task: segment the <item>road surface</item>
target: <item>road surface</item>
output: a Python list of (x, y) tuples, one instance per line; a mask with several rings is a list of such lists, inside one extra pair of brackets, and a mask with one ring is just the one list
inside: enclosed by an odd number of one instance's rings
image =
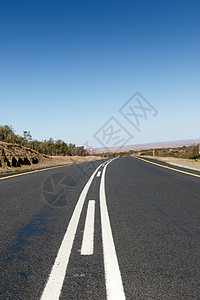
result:
[(1, 287), (0, 296), (1, 300), (16, 299), (24, 300), (37, 299), (42, 300), (53, 299), (100, 299), (116, 300), (131, 299), (200, 299), (200, 172), (181, 168), (153, 160), (127, 157), (49, 169), (23, 173), (14, 175), (5, 175), (0, 177), (1, 233)]

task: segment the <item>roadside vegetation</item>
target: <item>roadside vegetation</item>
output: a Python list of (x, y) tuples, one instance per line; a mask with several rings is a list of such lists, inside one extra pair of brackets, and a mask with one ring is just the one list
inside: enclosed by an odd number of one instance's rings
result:
[(61, 155), (66, 156), (64, 155), (73, 156), (84, 156), (88, 155), (88, 153), (84, 148), (83, 146), (79, 147), (72, 143), (67, 144), (67, 143), (60, 139), (54, 141), (51, 137), (49, 140), (39, 141), (32, 138), (30, 131), (23, 131), (23, 136), (17, 135), (14, 130), (12, 126), (6, 125), (0, 125), (0, 141), (8, 143), (16, 144), (19, 146), (24, 146), (36, 151), (41, 154), (49, 155), (54, 156)]
[(100, 159), (100, 156), (89, 155), (87, 151), (83, 146), (79, 147), (72, 143), (67, 144), (67, 143), (60, 139), (55, 141), (51, 138), (48, 140), (41, 141), (35, 140), (31, 137), (30, 131), (24, 131), (22, 136), (16, 134), (12, 126), (4, 125), (0, 125), (0, 173), (11, 172), (16, 171), (33, 169), (37, 168), (61, 165), (65, 165)]
[(189, 159), (200, 159), (199, 149), (199, 145), (192, 145), (194, 146), (190, 146), (186, 147), (186, 146), (174, 148), (165, 148), (157, 149), (143, 150), (139, 152), (139, 154), (140, 156), (145, 155), (151, 156), (166, 157), (171, 157)]
[(181, 158), (195, 160), (200, 160), (199, 147), (199, 145), (195, 145), (191, 146), (186, 146), (174, 148), (168, 148), (152, 149), (136, 151), (134, 150), (126, 151), (128, 152), (103, 153), (102, 156), (111, 157), (117, 157), (136, 156), (143, 156), (162, 157), (168, 157)]

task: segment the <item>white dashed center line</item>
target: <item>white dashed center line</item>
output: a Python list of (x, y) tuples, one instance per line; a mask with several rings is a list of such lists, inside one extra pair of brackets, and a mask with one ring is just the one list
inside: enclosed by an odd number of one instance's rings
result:
[(91, 255), (93, 254), (94, 244), (94, 225), (95, 207), (95, 202), (94, 200), (90, 200), (88, 204), (87, 214), (86, 219), (84, 231), (82, 245), (81, 251), (81, 255)]
[[(81, 193), (68, 226), (68, 227), (63, 239), (56, 258), (40, 300), (59, 300), (64, 280), (66, 275), (67, 267), (71, 252), (80, 217), (87, 194), (93, 180), (95, 176), (99, 177), (101, 173), (100, 169), (102, 165), (100, 165), (94, 172), (88, 181)], [(102, 233), (104, 264), (105, 275), (107, 296), (107, 300), (125, 300), (125, 296), (117, 257), (108, 213), (106, 201), (105, 188), (105, 173), (107, 165), (113, 160), (110, 160), (106, 162), (102, 173), (100, 185), (100, 208)], [(95, 209), (95, 201), (91, 199), (88, 203), (87, 212), (84, 231), (81, 252), (82, 255), (92, 255), (94, 251), (94, 231)]]
[(96, 176), (96, 177), (100, 177), (101, 173), (101, 171), (98, 171), (97, 175)]

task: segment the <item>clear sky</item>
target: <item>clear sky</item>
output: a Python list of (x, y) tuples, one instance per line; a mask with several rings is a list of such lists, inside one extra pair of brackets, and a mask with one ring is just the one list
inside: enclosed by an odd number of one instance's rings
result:
[[(136, 0), (129, 1), (89, 0), (71, 1), (65, 0), (0, 0), (0, 124), (8, 124), (13, 126), (17, 134), (23, 134), (23, 130), (30, 130), (34, 139), (43, 140), (51, 137), (80, 145), (86, 142), (95, 147), (101, 146), (95, 136), (101, 139), (99, 131), (105, 129), (104, 125), (112, 116), (135, 138), (128, 140), (128, 144), (133, 144), (199, 138), (200, 134), (200, 1), (190, 0)], [(138, 91), (158, 112), (155, 116), (147, 110), (148, 116), (139, 117), (140, 123), (140, 133), (118, 110)], [(120, 130), (116, 124), (112, 124), (114, 131)]]

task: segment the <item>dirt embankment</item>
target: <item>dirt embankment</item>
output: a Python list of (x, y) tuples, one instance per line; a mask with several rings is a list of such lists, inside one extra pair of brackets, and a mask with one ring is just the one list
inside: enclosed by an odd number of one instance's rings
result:
[(49, 167), (61, 165), (67, 165), (90, 161), (101, 159), (103, 158), (99, 156), (87, 156), (83, 157), (79, 156), (51, 156), (43, 155), (34, 150), (31, 149), (24, 146), (2, 142), (0, 142), (0, 173), (14, 172), (33, 169)]
[(34, 150), (25, 147), (20, 145), (2, 142), (0, 142), (0, 165), (1, 169), (4, 169), (12, 167), (18, 167), (26, 165), (38, 164), (41, 156), (39, 153)]

